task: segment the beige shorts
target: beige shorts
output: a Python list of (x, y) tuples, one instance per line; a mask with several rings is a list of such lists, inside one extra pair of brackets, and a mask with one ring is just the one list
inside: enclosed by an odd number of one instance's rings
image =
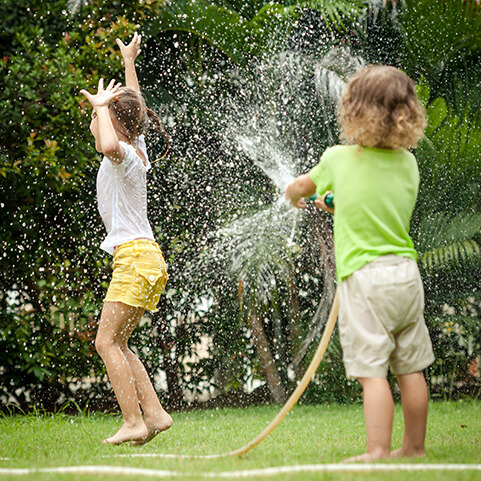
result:
[(346, 374), (348, 378), (361, 378), (386, 377), (389, 365), (395, 375), (407, 374), (423, 370), (434, 361), (432, 345), (424, 319), (424, 291), (418, 267), (414, 260), (396, 255), (385, 255), (367, 264), (342, 282), (339, 287), (340, 304), (339, 319), (339, 329)]

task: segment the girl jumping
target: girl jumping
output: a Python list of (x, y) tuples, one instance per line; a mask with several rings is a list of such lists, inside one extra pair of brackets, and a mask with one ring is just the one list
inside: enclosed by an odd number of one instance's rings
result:
[(130, 336), (144, 314), (145, 309), (155, 310), (168, 277), (163, 256), (155, 240), (147, 216), (147, 199), (146, 174), (150, 166), (143, 133), (149, 121), (168, 141), (168, 136), (158, 116), (146, 108), (140, 89), (135, 67), (135, 60), (140, 52), (141, 37), (136, 32), (129, 46), (117, 39), (125, 67), (125, 88), (113, 80), (104, 89), (104, 81), (100, 78), (96, 95), (81, 89), (93, 108), (90, 129), (95, 139), (96, 150), (104, 155), (97, 177), (97, 198), (99, 211), (108, 233), (100, 247), (113, 256), (113, 274), (103, 306), (95, 346), (105, 364), (109, 378), (123, 415), (123, 425), (113, 436), (105, 439), (103, 443), (116, 444), (132, 441), (136, 444), (144, 444), (172, 425), (172, 418), (162, 407), (144, 366), (137, 356), (127, 347)]

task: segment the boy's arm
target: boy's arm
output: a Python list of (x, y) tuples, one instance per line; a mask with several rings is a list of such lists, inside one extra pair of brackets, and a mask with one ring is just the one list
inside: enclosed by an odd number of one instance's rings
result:
[(305, 208), (306, 206), (305, 197), (310, 197), (316, 193), (316, 185), (312, 180), (309, 173), (307, 173), (302, 175), (297, 178), (286, 187), (285, 196), (294, 207), (299, 208)]
[(136, 31), (130, 44), (126, 45), (119, 39), (117, 37), (116, 42), (119, 47), (124, 61), (125, 71), (125, 82), (126, 86), (140, 92), (140, 86), (139, 84), (135, 66), (135, 61), (140, 52), (141, 37)]

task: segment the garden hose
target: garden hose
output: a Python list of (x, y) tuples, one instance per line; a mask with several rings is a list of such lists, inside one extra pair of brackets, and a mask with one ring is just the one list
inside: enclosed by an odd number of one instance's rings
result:
[(338, 291), (336, 291), (329, 316), (322, 336), (318, 347), (310, 364), (298, 385), (280, 411), (270, 424), (254, 439), (244, 446), (236, 450), (218, 456), (238, 456), (244, 454), (262, 442), (281, 422), (293, 407), (304, 392), (311, 380), (323, 358), (329, 342), (337, 319), (339, 307)]

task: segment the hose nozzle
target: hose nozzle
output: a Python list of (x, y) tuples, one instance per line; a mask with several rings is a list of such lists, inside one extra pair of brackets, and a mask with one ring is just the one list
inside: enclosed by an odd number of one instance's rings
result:
[[(331, 208), (334, 208), (334, 197), (332, 193), (328, 193), (325, 198), (324, 200), (326, 205)], [(317, 193), (307, 199), (314, 201), (318, 196), (318, 194)]]

